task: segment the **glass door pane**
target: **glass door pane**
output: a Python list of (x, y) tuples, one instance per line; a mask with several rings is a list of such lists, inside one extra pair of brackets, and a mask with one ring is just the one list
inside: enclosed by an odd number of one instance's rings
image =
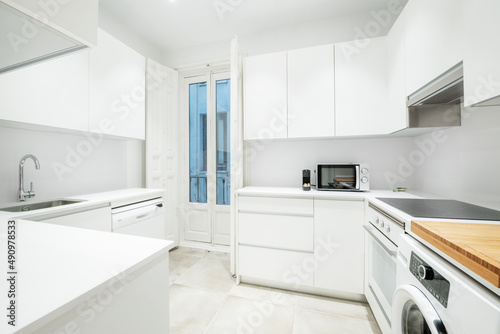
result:
[(216, 205), (230, 205), (230, 79), (216, 81), (216, 184)]
[(190, 202), (199, 203), (207, 203), (207, 82), (189, 84), (189, 184)]

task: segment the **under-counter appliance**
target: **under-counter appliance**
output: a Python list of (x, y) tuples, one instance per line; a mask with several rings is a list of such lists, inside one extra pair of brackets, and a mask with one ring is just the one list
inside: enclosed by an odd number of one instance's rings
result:
[(406, 198), (405, 198), (376, 198), (379, 200), (390, 205), (395, 208), (413, 217), (424, 218), (460, 219), (471, 220), (479, 220), (500, 221), (500, 211), (495, 210), (455, 200), (441, 199)]
[(396, 289), (396, 260), (398, 248), (398, 242), (399, 238), (404, 232), (405, 223), (387, 212), (369, 202), (366, 212), (366, 222), (364, 226), (366, 233), (365, 276), (365, 294), (376, 319), (383, 334), (391, 334), (392, 297)]
[(369, 191), (369, 168), (368, 164), (362, 163), (322, 163), (317, 165), (317, 177), (316, 184), (317, 190), (344, 191)]
[(165, 209), (162, 197), (130, 204), (123, 206), (112, 208), (112, 230), (116, 233), (154, 238), (165, 239)]
[(397, 289), (393, 297), (392, 314), (392, 324), (393, 334), (469, 334), (473, 333), (490, 334), (500, 334), (500, 297), (488, 290), (434, 252), (407, 234), (400, 238), (397, 261)]

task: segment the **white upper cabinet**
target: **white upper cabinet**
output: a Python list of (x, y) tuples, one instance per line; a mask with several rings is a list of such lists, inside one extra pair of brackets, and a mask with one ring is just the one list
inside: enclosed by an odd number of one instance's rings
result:
[(65, 129), (83, 131), (88, 131), (88, 81), (89, 51), (85, 50), (6, 73), (0, 75), (0, 119), (4, 120)]
[(0, 1), (21, 11), (36, 18), (37, 16), (48, 19), (47, 25), (52, 27), (71, 38), (89, 46), (97, 46), (98, 11), (98, 0), (73, 0), (69, 1), (53, 0), (51, 1), (47, 0), (43, 1), (37, 0), (0, 0)]
[(334, 49), (333, 45), (326, 45), (316, 47), (294, 50), (288, 52), (288, 138), (317, 137), (330, 137), (334, 136), (334, 53)]
[[(405, 19), (405, 51), (406, 73), (406, 95), (410, 95), (463, 60), (463, 52), (464, 46), (462, 32), (463, 21), (462, 16), (462, 0), (410, 0), (404, 9)], [(468, 15), (468, 19), (474, 20), (479, 19)], [(468, 1), (475, 3), (473, 5), (478, 1)]]
[(287, 55), (285, 51), (277, 53), (254, 56), (245, 58), (244, 65), (244, 117), (245, 139), (270, 139), (287, 138)]
[(73, 0), (69, 1), (53, 0), (0, 0), (0, 53), (0, 73), (18, 69), (31, 64), (80, 50), (88, 46), (94, 47), (97, 43), (98, 0)]
[(145, 140), (145, 57), (102, 30), (99, 30), (99, 46), (90, 51), (90, 85), (89, 108), (89, 128), (91, 132), (98, 132), (114, 136)]
[(464, 22), (465, 45), (464, 52), (464, 91), (465, 97), (464, 102), (465, 106), (478, 105), (482, 106), (495, 105), (500, 105), (500, 45), (499, 41), (500, 23), (500, 1), (496, 0), (481, 0), (477, 1), (464, 1), (464, 15), (467, 19)]
[(336, 136), (345, 136), (387, 134), (388, 122), (393, 122), (388, 115), (387, 64), (387, 52), (386, 37), (380, 37), (358, 42), (360, 41), (339, 43), (335, 45), (335, 118)]
[(402, 13), (394, 24), (387, 36), (387, 66), (388, 76), (387, 80), (388, 88), (388, 107), (386, 115), (387, 133), (391, 133), (402, 129), (407, 126), (406, 85), (405, 63), (404, 26), (404, 13)]

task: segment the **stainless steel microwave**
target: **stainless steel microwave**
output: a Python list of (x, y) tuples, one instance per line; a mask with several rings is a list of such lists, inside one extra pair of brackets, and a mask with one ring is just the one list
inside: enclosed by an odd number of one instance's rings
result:
[(321, 164), (317, 164), (317, 175), (316, 186), (318, 190), (337, 191), (369, 191), (369, 168), (368, 164), (362, 163), (323, 163)]

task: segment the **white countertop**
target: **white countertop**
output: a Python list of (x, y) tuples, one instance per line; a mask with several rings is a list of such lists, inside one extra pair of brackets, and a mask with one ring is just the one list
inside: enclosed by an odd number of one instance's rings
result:
[[(0, 212), (0, 253), (2, 277), (7, 276), (7, 221), (13, 217), (19, 217), (17, 229), (16, 254), (18, 278), (17, 285), (17, 327), (7, 326), (6, 308), (2, 313), (0, 328), (0, 333), (30, 333), (51, 321), (105, 288), (160, 257), (166, 256), (175, 243), (167, 240), (145, 238), (35, 222), (21, 219), (35, 213), (31, 212), (22, 213)], [(61, 212), (70, 209), (98, 206), (116, 206), (139, 201), (158, 196), (163, 196), (163, 190), (147, 189), (126, 189), (126, 190), (71, 197), (71, 199), (80, 199), (86, 202), (39, 210), (35, 214)], [(0, 292), (5, 305), (7, 301), (8, 283), (3, 277), (0, 281)]]
[[(0, 333), (13, 333), (23, 327), (30, 325), (26, 332), (30, 332), (56, 318), (108, 286), (159, 257), (165, 256), (173, 245), (172, 241), (131, 236), (27, 221), (19, 220), (17, 230), (17, 266), (18, 270), (17, 297), (17, 315), (18, 323), (15, 329), (5, 323), (7, 318), (3, 314)], [(5, 220), (0, 234), (1, 256), (5, 265), (0, 266), (6, 276), (7, 270), (6, 237), (7, 225)], [(0, 291), (4, 298), (8, 290), (7, 281), (3, 278), (0, 282)]]

